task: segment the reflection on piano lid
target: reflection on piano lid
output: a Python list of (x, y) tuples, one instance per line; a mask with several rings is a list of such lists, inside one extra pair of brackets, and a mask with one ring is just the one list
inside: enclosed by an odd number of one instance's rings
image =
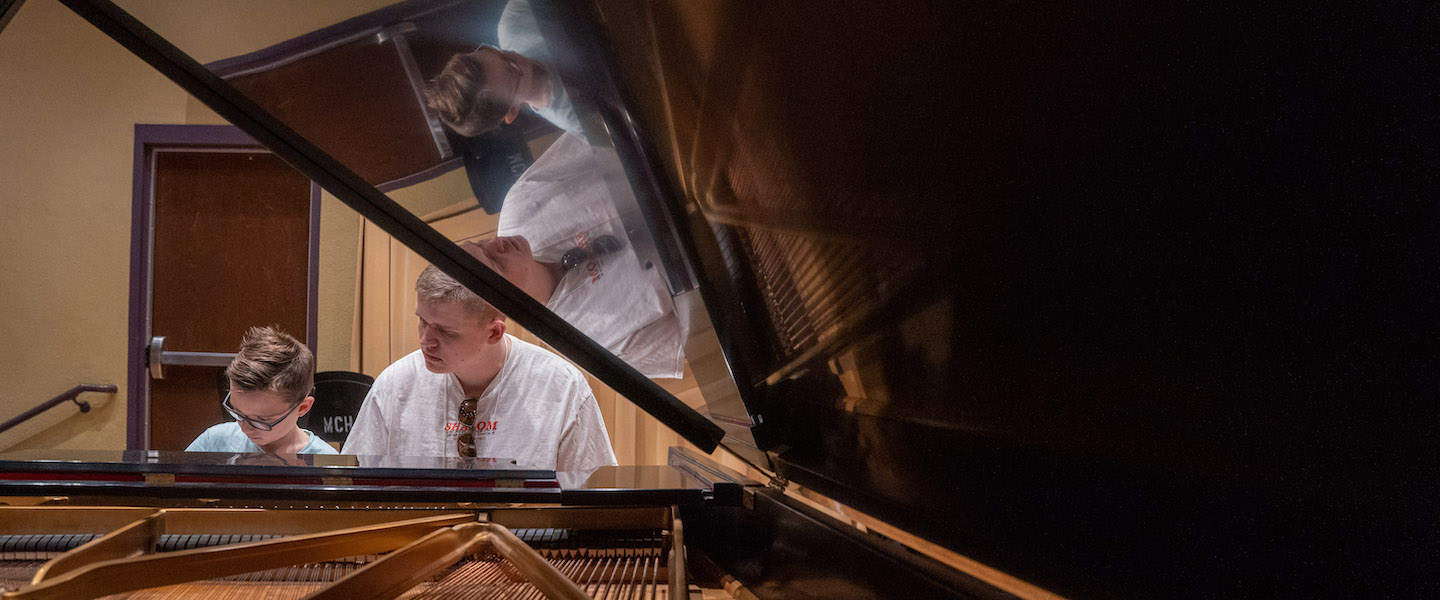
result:
[[(359, 457), (344, 455), (298, 455), (298, 464), (286, 462), (276, 455), (145, 451), (49, 451), (0, 453), (0, 494), (75, 496), (90, 494), (181, 497), (206, 495), (209, 490), (222, 489), (235, 497), (274, 498), (278, 490), (296, 500), (346, 500), (357, 499), (396, 501), (441, 498), (496, 502), (547, 502), (603, 504), (637, 500), (664, 505), (689, 505), (714, 497), (715, 488), (690, 473), (667, 466), (600, 467), (592, 471), (571, 472), (504, 466), (509, 460), (424, 457)], [(721, 494), (734, 502), (734, 491), (721, 484)]]

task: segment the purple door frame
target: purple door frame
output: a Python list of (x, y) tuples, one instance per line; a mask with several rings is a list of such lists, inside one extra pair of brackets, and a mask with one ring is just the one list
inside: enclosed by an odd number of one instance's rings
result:
[[(148, 444), (149, 381), (147, 351), (151, 334), (150, 296), (153, 223), (152, 171), (155, 152), (159, 150), (190, 149), (225, 149), (252, 150), (265, 148), (238, 128), (226, 125), (154, 125), (136, 124), (135, 131), (130, 270), (128, 367), (127, 376), (127, 450), (145, 450)], [(318, 308), (318, 271), (320, 216), (320, 187), (311, 181), (307, 318), (306, 342), (313, 353), (316, 347)]]

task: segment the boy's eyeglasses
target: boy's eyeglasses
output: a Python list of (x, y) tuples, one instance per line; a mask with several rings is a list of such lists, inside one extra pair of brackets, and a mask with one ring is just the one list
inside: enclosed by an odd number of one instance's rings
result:
[(477, 416), (477, 406), (478, 402), (476, 398), (465, 398), (460, 405), (458, 413), (458, 420), (466, 427), (457, 439), (457, 454), (463, 458), (476, 458), (476, 447), (473, 432)]
[(274, 426), (282, 422), (297, 409), (300, 404), (303, 403), (304, 397), (294, 403), (288, 411), (278, 418), (268, 422), (252, 418), (245, 415), (234, 408), (230, 401), (230, 394), (228, 391), (222, 404), (226, 411), (238, 421), (242, 421), (259, 430), (266, 431), (272, 430)]

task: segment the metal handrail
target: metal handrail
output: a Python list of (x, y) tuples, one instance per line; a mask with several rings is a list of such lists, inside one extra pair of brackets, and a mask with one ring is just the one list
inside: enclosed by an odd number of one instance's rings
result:
[(78, 395), (85, 392), (117, 393), (118, 388), (115, 384), (82, 384), (74, 387), (41, 404), (34, 407), (0, 425), (0, 434), (66, 401), (73, 401), (78, 406), (81, 413), (89, 412), (91, 408), (90, 403), (76, 399)]

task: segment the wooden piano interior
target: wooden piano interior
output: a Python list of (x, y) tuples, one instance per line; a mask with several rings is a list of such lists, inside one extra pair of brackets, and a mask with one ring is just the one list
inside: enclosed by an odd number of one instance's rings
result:
[(71, 506), (2, 506), (0, 515), (0, 582), (7, 598), (189, 598), (664, 598), (690, 597), (684, 567), (682, 529), (672, 507), (623, 507), (611, 508), (355, 505), (301, 508), (183, 508)]

